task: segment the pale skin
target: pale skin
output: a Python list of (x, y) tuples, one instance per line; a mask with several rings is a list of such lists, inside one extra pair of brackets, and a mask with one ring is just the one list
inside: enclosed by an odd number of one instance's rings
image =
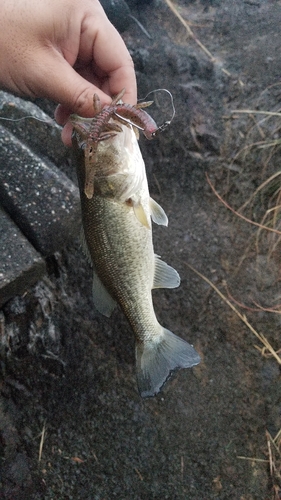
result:
[(57, 122), (63, 126), (62, 139), (66, 145), (71, 145), (71, 137), (72, 127), (68, 120), (70, 114), (74, 113), (84, 117), (94, 116), (93, 95), (98, 94), (102, 105), (110, 104), (113, 96), (125, 88), (124, 102), (135, 104), (137, 99), (136, 82), (132, 59), (121, 37), (107, 18), (98, 0), (0, 0), (0, 88), (9, 90), (17, 95), (35, 97), (46, 97), (58, 103), (55, 115)]

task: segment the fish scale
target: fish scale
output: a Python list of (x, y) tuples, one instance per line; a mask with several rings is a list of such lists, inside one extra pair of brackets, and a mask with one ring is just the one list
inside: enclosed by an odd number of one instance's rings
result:
[[(97, 195), (90, 200), (85, 199), (83, 204), (87, 205), (82, 212), (86, 238), (92, 261), (99, 277), (109, 292), (122, 307), (136, 335), (138, 335), (137, 324), (143, 324), (143, 318), (147, 320), (148, 314), (156, 320), (151, 299), (151, 290), (153, 283), (153, 265), (154, 255), (152, 242), (150, 236), (150, 230), (140, 224), (135, 216), (132, 208), (122, 205), (110, 200), (106, 200)], [(122, 233), (116, 230), (119, 224), (123, 227)]]

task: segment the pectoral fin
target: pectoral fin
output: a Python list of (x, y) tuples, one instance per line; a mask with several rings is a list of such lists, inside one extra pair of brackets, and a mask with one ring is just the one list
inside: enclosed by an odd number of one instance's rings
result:
[(155, 265), (154, 276), (153, 289), (158, 288), (177, 288), (180, 284), (180, 277), (177, 271), (166, 263), (161, 260), (159, 256), (155, 255)]
[(100, 313), (109, 318), (116, 305), (115, 301), (108, 292), (99, 278), (96, 272), (94, 270), (93, 277), (93, 301), (96, 308)]
[(136, 203), (132, 202), (135, 215), (141, 224), (148, 228), (149, 229), (151, 229), (150, 221), (148, 219), (143, 207), (141, 203)]
[(166, 214), (163, 209), (156, 201), (151, 198), (150, 199), (150, 205), (151, 217), (154, 222), (160, 225), (168, 226), (168, 219)]

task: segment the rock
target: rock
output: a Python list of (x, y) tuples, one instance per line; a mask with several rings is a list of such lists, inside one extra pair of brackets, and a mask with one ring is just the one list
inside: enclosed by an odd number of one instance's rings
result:
[(2, 204), (28, 239), (38, 251), (44, 255), (51, 255), (62, 246), (77, 233), (80, 216), (80, 205), (78, 188), (71, 182), (69, 178), (47, 159), (43, 160), (33, 152), (4, 127), (0, 126), (0, 193)]
[(44, 275), (45, 271), (45, 263), (42, 257), (39, 255), (6, 213), (0, 207), (0, 244), (1, 250), (0, 273), (0, 306), (15, 295), (23, 293), (28, 287), (32, 285)]
[[(9, 463), (7, 468), (6, 464), (3, 469), (3, 489), (0, 484), (0, 500), (25, 500), (38, 497), (35, 491), (35, 484), (38, 486), (34, 480), (30, 472), (29, 462), (26, 454), (18, 453), (13, 462)], [(39, 495), (43, 495), (44, 487), (41, 486)], [(20, 477), (20, 482), (17, 481)]]
[(110, 21), (116, 28), (120, 33), (126, 30), (130, 24), (131, 20), (130, 15), (130, 10), (127, 4), (124, 0), (101, 0), (101, 3), (106, 13), (106, 14)]
[(127, 0), (128, 5), (132, 8), (137, 6), (138, 7), (146, 6), (147, 5), (153, 2), (153, 0)]
[(61, 128), (50, 116), (45, 113), (36, 105), (6, 92), (0, 90), (0, 124), (11, 131), (15, 136), (30, 147), (33, 151), (41, 156), (47, 157), (57, 165), (63, 163), (69, 155), (69, 148), (63, 145), (61, 138)]

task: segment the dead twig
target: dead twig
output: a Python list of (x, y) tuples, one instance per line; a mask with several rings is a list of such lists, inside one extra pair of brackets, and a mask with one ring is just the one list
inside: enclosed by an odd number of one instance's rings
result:
[(43, 449), (45, 439), (46, 429), (46, 421), (45, 421), (42, 429), (40, 442), (39, 449), (38, 461), (39, 463), (41, 462)]
[(276, 116), (281, 117), (281, 113), (279, 112), (273, 112), (257, 110), (243, 109), (238, 109), (236, 110), (231, 110), (230, 112), (233, 114), (237, 113), (240, 114), (260, 114), (268, 116)]
[(259, 312), (261, 311), (274, 313), (279, 314), (281, 314), (281, 304), (277, 304), (276, 306), (269, 307), (265, 307), (261, 305), (254, 301), (253, 300), (253, 304), (257, 307), (250, 307), (234, 298), (232, 294), (230, 292), (228, 288), (227, 283), (223, 283), (226, 289), (227, 295), (230, 300), (240, 307), (247, 310), (251, 312)]
[(268, 459), (263, 459), (251, 457), (241, 456), (237, 456), (238, 459), (249, 461), (256, 463), (263, 463), (268, 464), (269, 468), (269, 472), (272, 484), (271, 486), (273, 495), (271, 500), (279, 500), (281, 491), (280, 485), (281, 473), (281, 447), (280, 449), (281, 428), (274, 439), (267, 430), (265, 431), (267, 450)]
[(211, 182), (209, 177), (207, 173), (206, 174), (207, 181), (211, 188), (214, 193), (217, 197), (224, 205), (227, 208), (231, 211), (237, 216), (245, 221), (262, 229), (281, 235), (281, 231), (278, 230), (261, 224), (251, 220), (239, 213), (235, 210), (220, 196)]
[(236, 457), (239, 459), (246, 460), (255, 462), (268, 463), (269, 461), (270, 460), (256, 458), (252, 457), (238, 456)]
[(138, 476), (141, 481), (143, 481), (143, 479), (144, 479), (139, 470), (135, 467), (134, 468), (134, 469)]
[(249, 198), (240, 208), (239, 210), (241, 210), (245, 208), (254, 198), (258, 193), (274, 180), (279, 176), (281, 175), (281, 171), (277, 171), (279, 172), (276, 172), (263, 182), (255, 191)]
[[(189, 25), (186, 21), (181, 15), (178, 11), (175, 6), (171, 1), (172, 0), (165, 0), (168, 6), (179, 20), (183, 26), (184, 26), (187, 31), (189, 35), (194, 41), (209, 58), (213, 63), (217, 63), (217, 60), (211, 53), (203, 43), (199, 40), (191, 29)], [(223, 68), (221, 68), (222, 72), (224, 72), (227, 76), (231, 76), (230, 72)], [(243, 81), (239, 80), (241, 86), (243, 86)]]

